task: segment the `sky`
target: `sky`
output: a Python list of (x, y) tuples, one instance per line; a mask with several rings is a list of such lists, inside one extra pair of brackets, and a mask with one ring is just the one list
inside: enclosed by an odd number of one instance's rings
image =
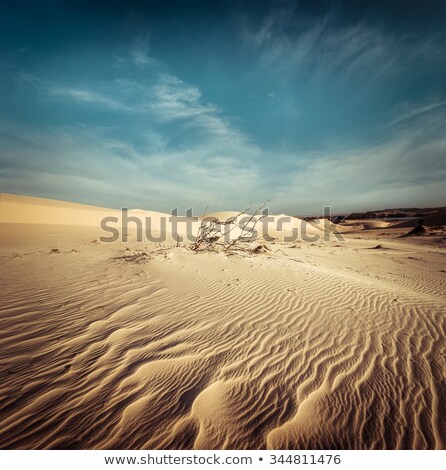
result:
[(400, 207), (446, 206), (446, 2), (438, 1), (218, 1), (110, 1), (106, 2), (2, 1), (0, 12), (0, 191), (117, 208), (121, 207), (163, 211), (194, 209), (198, 213), (209, 204), (212, 211), (244, 209), (249, 204), (254, 207), (268, 200), (271, 212), (304, 215), (322, 213), (323, 206), (330, 206), (333, 213)]

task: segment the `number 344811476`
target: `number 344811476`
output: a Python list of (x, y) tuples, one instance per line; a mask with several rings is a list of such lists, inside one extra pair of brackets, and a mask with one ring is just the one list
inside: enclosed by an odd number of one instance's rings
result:
[(291, 464), (300, 465), (326, 465), (333, 464), (337, 465), (341, 463), (340, 455), (326, 454), (289, 454), (287, 455), (270, 455), (269, 464)]

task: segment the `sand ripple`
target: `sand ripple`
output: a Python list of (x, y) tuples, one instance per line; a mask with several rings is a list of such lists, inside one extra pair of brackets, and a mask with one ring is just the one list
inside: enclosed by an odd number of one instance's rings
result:
[(8, 277), (2, 279), (0, 350), (0, 448), (198, 448), (280, 448), (382, 448), (446, 448), (446, 305), (441, 274), (430, 281), (428, 271), (379, 279), (309, 261), (298, 262), (285, 258), (252, 257), (246, 259), (187, 254), (178, 250), (172, 257), (156, 259), (142, 266), (115, 262), (108, 256), (96, 258), (81, 254), (34, 254), (31, 259), (17, 258), (8, 262)]

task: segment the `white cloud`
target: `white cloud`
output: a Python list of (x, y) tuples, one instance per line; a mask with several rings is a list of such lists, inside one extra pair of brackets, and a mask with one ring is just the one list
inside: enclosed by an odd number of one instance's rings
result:
[(157, 113), (157, 116), (164, 121), (170, 121), (180, 119), (194, 118), (202, 114), (208, 114), (216, 112), (216, 107), (202, 103), (200, 90), (196, 87), (187, 84), (171, 74), (162, 73), (159, 77), (158, 82), (153, 86), (148, 88), (147, 91), (151, 99), (149, 103), (150, 108)]
[(326, 152), (314, 154), (302, 154), (296, 161), (302, 162), (291, 171), (294, 176), (277, 191), (274, 204), (292, 211), (291, 199), (294, 206), (322, 213), (322, 205), (330, 205), (337, 211), (375, 209), (388, 207), (409, 206), (413, 204), (435, 205), (444, 203), (446, 199), (446, 190), (442, 182), (446, 179), (446, 167), (444, 163), (444, 154), (446, 147), (446, 138), (427, 133), (422, 137), (416, 129), (408, 130), (404, 132), (392, 135), (388, 140), (379, 145), (354, 149), (344, 152)]
[[(92, 81), (82, 86), (55, 82), (24, 74), (18, 77), (33, 87), (37, 94), (51, 95), (63, 107), (72, 112), (74, 102), (78, 104), (72, 126), (48, 127), (38, 132), (9, 121), (0, 128), (3, 134), (0, 158), (3, 165), (4, 191), (18, 191), (63, 198), (71, 193), (76, 201), (85, 192), (85, 202), (92, 201), (98, 205), (135, 206), (167, 211), (174, 207), (201, 207), (210, 199), (217, 201), (213, 209), (238, 209), (253, 199), (261, 201), (271, 198), (274, 210), (293, 213), (321, 209), (323, 204), (332, 204), (339, 210), (372, 208), (381, 203), (388, 206), (419, 200), (422, 192), (426, 205), (446, 197), (439, 183), (445, 177), (444, 152), (446, 141), (441, 123), (446, 121), (444, 100), (408, 105), (394, 110), (390, 126), (405, 124), (379, 145), (359, 147), (345, 151), (285, 154), (279, 150), (274, 153), (261, 148), (213, 103), (208, 102), (201, 89), (168, 72), (150, 57), (149, 37), (136, 39), (130, 51), (128, 62), (121, 61), (121, 65), (132, 66), (138, 73), (128, 73), (127, 69), (117, 70), (123, 73), (104, 81)], [(304, 25), (297, 39), (289, 35), (291, 16), (283, 13), (271, 13), (258, 30), (245, 29), (247, 42), (261, 50), (262, 58), (268, 65), (280, 63), (279, 68), (308, 62), (319, 73), (336, 70), (352, 75), (372, 70), (376, 63), (381, 63), (380, 73), (395, 66), (397, 43), (389, 43), (388, 38), (362, 24), (339, 30), (330, 30), (329, 18), (312, 25)], [(85, 105), (96, 107), (107, 117), (113, 113), (112, 124), (83, 124), (81, 111)], [(292, 105), (275, 109), (282, 114), (297, 116), (297, 110)]]
[(150, 33), (146, 33), (144, 36), (140, 35), (135, 37), (131, 48), (130, 49), (130, 55), (132, 59), (134, 64), (142, 68), (153, 65), (157, 65), (158, 63), (154, 58), (149, 55), (150, 49)]
[(389, 123), (390, 126), (395, 126), (410, 120), (421, 117), (425, 117), (434, 112), (446, 107), (446, 100), (434, 100), (434, 101), (422, 103), (405, 103), (399, 106), (394, 112), (398, 116)]
[[(75, 195), (77, 187), (87, 188), (93, 203), (104, 205), (133, 205), (168, 211), (177, 205), (198, 207), (213, 197), (235, 207), (250, 200), (259, 176), (256, 160), (259, 150), (249, 137), (235, 127), (219, 108), (205, 100), (200, 89), (163, 70), (151, 69), (149, 76), (125, 73), (106, 81), (90, 81), (81, 87), (31, 76), (21, 76), (22, 81), (32, 86), (36, 93), (49, 95), (58, 100), (61, 107), (72, 109), (73, 102), (78, 104), (74, 124), (48, 128), (39, 132), (21, 125), (9, 123), (8, 134), (25, 137), (40, 149), (38, 153), (34, 150), (34, 160), (24, 145), (12, 145), (7, 154), (0, 151), (0, 159), (11, 163), (4, 175), (7, 181), (3, 190), (20, 191), (42, 195), (42, 190), (53, 197), (63, 197), (62, 193)], [(88, 105), (85, 116), (88, 120), (90, 106), (94, 106), (106, 118), (112, 110), (116, 117), (123, 113), (122, 121), (115, 118), (111, 127), (97, 123), (86, 125), (82, 122), (83, 105)], [(148, 43), (137, 40), (130, 53), (135, 66), (147, 65)], [(172, 146), (177, 134), (186, 134), (187, 144), (181, 139)]]
[(67, 87), (50, 86), (48, 89), (49, 93), (53, 95), (63, 95), (78, 101), (95, 104), (99, 106), (104, 106), (108, 108), (126, 110), (131, 110), (132, 108), (126, 106), (121, 102), (109, 96), (96, 92), (90, 90)]
[(246, 20), (241, 23), (241, 35), (246, 45), (258, 51), (261, 65), (279, 74), (302, 74), (314, 80), (321, 78), (349, 77), (353, 78), (364, 77), (369, 83), (378, 78), (396, 74), (415, 61), (426, 63), (441, 50), (436, 45), (436, 38), (432, 36), (399, 35), (364, 21), (342, 25), (334, 13), (328, 13), (324, 17), (311, 21), (300, 16), (293, 5), (274, 9), (257, 25), (251, 24)]

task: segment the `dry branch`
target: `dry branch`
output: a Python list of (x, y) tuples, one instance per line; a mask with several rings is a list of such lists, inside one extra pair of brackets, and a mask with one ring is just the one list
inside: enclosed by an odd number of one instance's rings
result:
[[(209, 206), (207, 206), (200, 225), (196, 239), (190, 247), (191, 251), (222, 251), (228, 254), (230, 251), (241, 251), (250, 252), (249, 248), (240, 244), (253, 240), (252, 236), (256, 233), (255, 227), (264, 216), (257, 217), (269, 201), (265, 201), (247, 220), (241, 219), (241, 226), (237, 223), (239, 218), (246, 214), (249, 210), (249, 206), (235, 216), (225, 221), (221, 221), (213, 217), (207, 217), (206, 213)], [(231, 240), (229, 235), (236, 229), (240, 230), (240, 234)]]

